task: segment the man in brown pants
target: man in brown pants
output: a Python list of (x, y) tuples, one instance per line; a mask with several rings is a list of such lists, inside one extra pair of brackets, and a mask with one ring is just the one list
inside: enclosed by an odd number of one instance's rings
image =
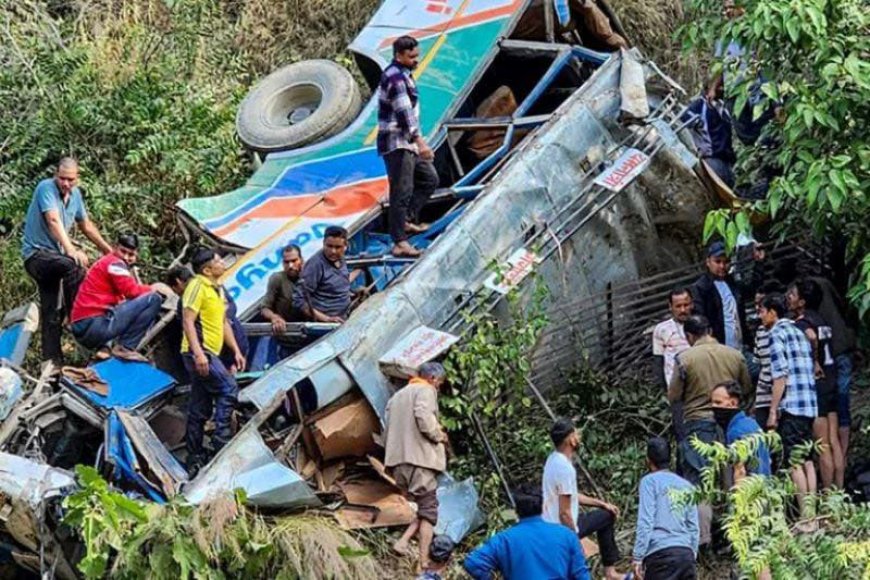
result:
[(384, 441), (386, 453), (385, 464), (391, 471), (396, 482), (407, 498), (417, 504), (417, 517), (393, 547), (396, 552), (405, 553), (411, 538), (419, 532), (420, 566), (425, 570), (438, 512), (438, 503), (436, 493), (438, 475), (446, 470), (446, 450), (447, 436), (438, 419), (438, 389), (444, 383), (445, 373), (443, 366), (438, 363), (431, 362), (420, 365), (419, 376), (413, 378), (389, 400), (386, 410)]

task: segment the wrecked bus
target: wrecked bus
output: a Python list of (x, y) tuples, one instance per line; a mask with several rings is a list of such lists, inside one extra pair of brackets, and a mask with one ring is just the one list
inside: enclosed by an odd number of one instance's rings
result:
[[(388, 61), (391, 40), (402, 33), (420, 38), (422, 59), (417, 75), (426, 134), (435, 151), (441, 186), (423, 212), (433, 228), (412, 240), (426, 252), (416, 260), (392, 258), (386, 224), (387, 186), (383, 164), (375, 153), (376, 98), (352, 115), (357, 100), (354, 88), (329, 116), (348, 125), (328, 124), (317, 114), (327, 96), (322, 86), (342, 86), (345, 81), (315, 65), (256, 87), (240, 111), (240, 135), (250, 147), (270, 152), (244, 187), (218, 197), (179, 201), (179, 216), (189, 235), (226, 251), (234, 262), (223, 283), (237, 303), (251, 338), (249, 372), (241, 378), (238, 434), (192, 479), (184, 467), (184, 412), (188, 389), (169, 363), (160, 324), (148, 338), (155, 365), (114, 360), (97, 363), (81, 375), (28, 379), (35, 385), (0, 427), (0, 490), (6, 503), (0, 510), (0, 527), (22, 565), (33, 568), (40, 545), (61, 576), (74, 575), (74, 555), (57, 531), (57, 519), (44, 520), (74, 481), (67, 468), (76, 463), (94, 464), (118, 487), (159, 502), (180, 494), (193, 503), (242, 487), (250, 504), (272, 509), (318, 508), (337, 493), (349, 504), (370, 506), (370, 518), (338, 513), (348, 526), (396, 525), (408, 520), (408, 506), (389, 484), (372, 437), (380, 431), (386, 401), (402, 379), (423, 362), (443, 355), (468, 325), (463, 312), (496, 309), (508, 291), (522, 288), (533, 270), (548, 287), (551, 305), (600, 294), (610, 285), (645, 277), (694, 260), (685, 240), (695, 239), (712, 199), (695, 173), (698, 160), (686, 135), (682, 89), (634, 50), (627, 50), (618, 25), (603, 3), (487, 0), (387, 0), (351, 46), (370, 87)], [(351, 234), (348, 265), (363, 272), (357, 281), (373, 290), (341, 326), (293, 322), (287, 338), (299, 340), (300, 349), (284, 359), (256, 314), (270, 274), (280, 267), (280, 250), (290, 242), (300, 245), (306, 258), (319, 249), (324, 228), (342, 224)], [(444, 480), (438, 530), (459, 539), (474, 525), (476, 500), (473, 484)], [(548, 335), (548, 348), (583, 349), (591, 362), (607, 355), (600, 345), (577, 345), (566, 333)], [(362, 464), (372, 485), (362, 493), (342, 477)], [(264, 114), (254, 123), (244, 110), (252, 106)], [(164, 323), (171, 321), (175, 306), (168, 305)], [(609, 322), (634, 327), (644, 320)], [(330, 77), (335, 83), (320, 86), (316, 79)]]

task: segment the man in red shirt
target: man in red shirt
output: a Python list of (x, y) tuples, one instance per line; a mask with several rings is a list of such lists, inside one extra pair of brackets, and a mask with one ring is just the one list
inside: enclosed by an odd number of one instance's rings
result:
[(172, 292), (166, 284), (158, 283), (149, 286), (139, 283), (128, 268), (138, 259), (139, 239), (134, 233), (120, 235), (112, 252), (95, 262), (88, 271), (76, 297), (71, 314), (72, 332), (77, 341), (87, 348), (96, 349), (104, 347), (111, 341), (116, 341), (111, 351), (116, 357), (135, 360), (144, 360), (136, 351), (137, 346), (153, 323), (158, 319), (163, 298)]

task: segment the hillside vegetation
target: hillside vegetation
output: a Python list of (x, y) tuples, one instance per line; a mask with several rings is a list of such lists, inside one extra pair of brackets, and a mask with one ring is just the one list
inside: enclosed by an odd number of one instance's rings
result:
[[(24, 272), (19, 252), (22, 221), (36, 182), (49, 175), (60, 155), (75, 154), (83, 163), (82, 184), (92, 216), (110, 236), (125, 230), (137, 230), (147, 243), (142, 263), (153, 268), (167, 263), (182, 244), (172, 208), (179, 198), (212, 195), (238, 187), (252, 172), (251, 159), (235, 137), (234, 118), (237, 106), (252, 83), (282, 64), (309, 58), (332, 58), (352, 67), (346, 46), (379, 5), (375, 0), (16, 0), (0, 7), (0, 134), (0, 311), (11, 308), (35, 294), (35, 288)], [(670, 33), (683, 17), (678, 0), (650, 4), (631, 0), (614, 0), (614, 5), (631, 37), (665, 67), (691, 83), (698, 75), (680, 59)]]

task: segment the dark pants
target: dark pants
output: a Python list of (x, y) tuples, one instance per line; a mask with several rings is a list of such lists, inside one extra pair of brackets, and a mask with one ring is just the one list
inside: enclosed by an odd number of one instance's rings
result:
[(196, 371), (193, 356), (186, 352), (183, 356), (185, 366), (190, 376), (191, 386), (185, 439), (189, 455), (188, 464), (206, 461), (206, 455), (203, 448), (204, 427), (214, 411), (215, 429), (213, 439), (213, 449), (216, 451), (223, 447), (233, 436), (231, 423), (232, 413), (237, 402), (238, 388), (236, 381), (217, 356), (207, 352), (209, 371), (207, 376), (201, 376)]
[(419, 218), (419, 213), (440, 182), (433, 163), (425, 160), (407, 149), (397, 149), (383, 155), (389, 182), (389, 228), (391, 237), (395, 243), (403, 241), (408, 237), (404, 230), (406, 221), (417, 222)]
[(105, 315), (83, 319), (76, 322), (72, 325), (72, 332), (78, 342), (87, 348), (96, 349), (104, 346), (114, 340), (123, 347), (135, 350), (150, 327), (158, 320), (163, 299), (158, 293), (152, 292), (122, 303), (109, 311)]
[(716, 174), (729, 188), (733, 188), (736, 181), (733, 169), (733, 163), (714, 157), (708, 157), (704, 159), (708, 165)]
[(685, 422), (685, 430), (686, 438), (678, 444), (681, 476), (694, 485), (700, 485), (701, 472), (708, 462), (690, 445), (694, 435), (704, 443), (721, 442), (718, 425), (711, 419), (709, 420), (691, 420)]
[(643, 562), (644, 568), (644, 580), (693, 580), (697, 578), (695, 558), (693, 551), (689, 548), (683, 547), (674, 547), (660, 550), (646, 557)]
[(615, 531), (614, 527), (615, 519), (612, 513), (603, 509), (595, 509), (590, 511), (581, 513), (578, 518), (577, 527), (579, 538), (583, 538), (595, 533), (599, 547), (602, 562), (603, 566), (613, 566), (620, 560), (619, 550), (615, 538)]
[(41, 325), (42, 359), (61, 362), (63, 358), (61, 348), (61, 337), (63, 318), (69, 314), (80, 284), (84, 278), (85, 272), (72, 258), (58, 253), (44, 250), (39, 250), (25, 261), (24, 266), (27, 273), (36, 283), (39, 291)]

